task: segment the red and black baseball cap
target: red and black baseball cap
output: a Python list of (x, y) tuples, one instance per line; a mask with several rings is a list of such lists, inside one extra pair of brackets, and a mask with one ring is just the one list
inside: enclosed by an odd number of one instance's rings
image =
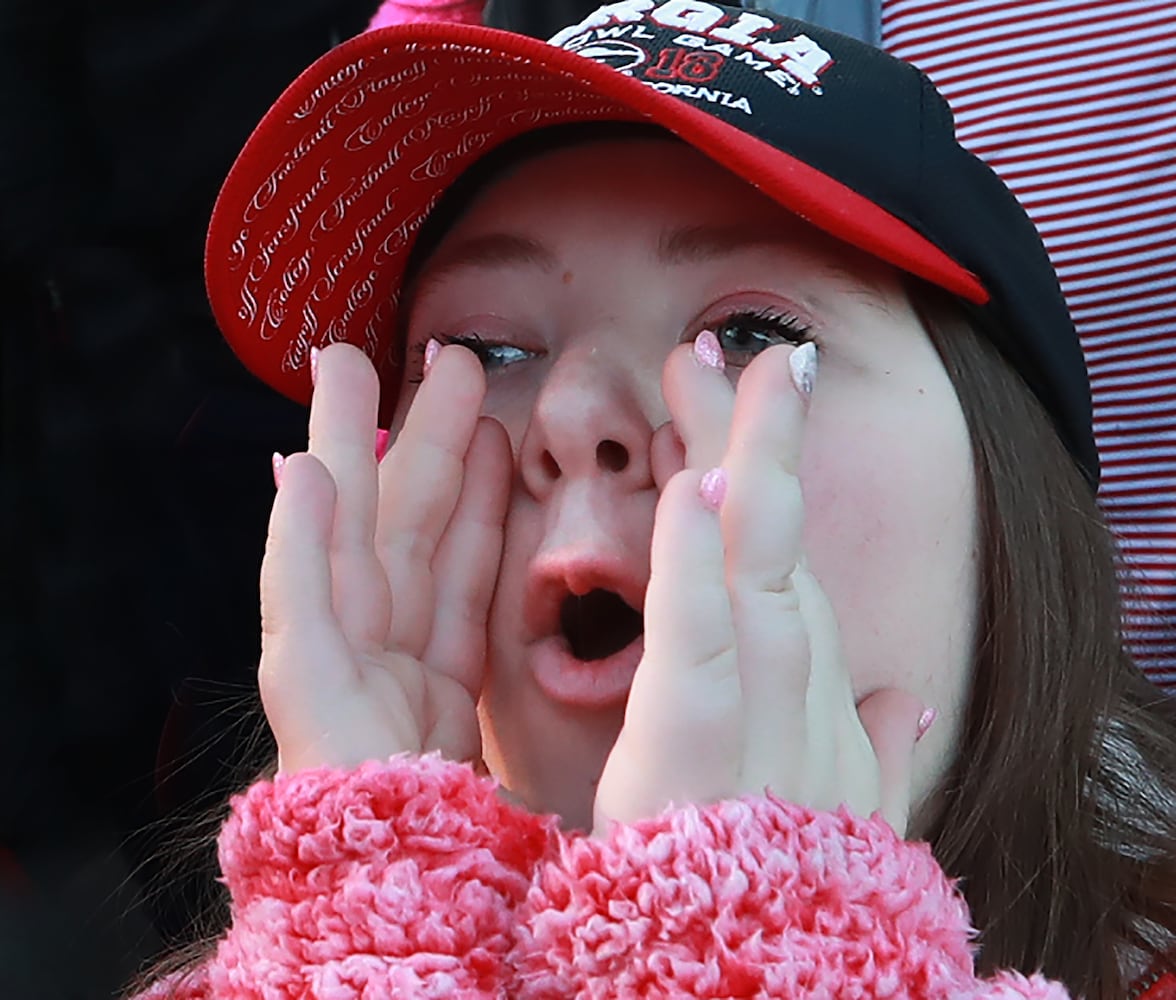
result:
[(206, 248), (205, 275), (215, 316), (231, 346), (253, 372), (292, 399), (310, 399), (309, 348), (345, 340), (365, 349), (381, 374), (383, 413), (390, 413), (400, 382), (397, 311), (400, 285), (416, 235), (435, 203), (468, 168), (511, 139), (545, 128), (576, 123), (637, 121), (671, 132), (816, 227), (958, 297), (1044, 404), (1072, 455), (1093, 485), (1099, 480), (1088, 381), (1080, 344), (1048, 256), (1028, 216), (993, 171), (957, 144), (949, 106), (919, 70), (864, 43), (794, 19), (693, 0), (629, 0), (608, 4), (547, 42), (467, 24), (415, 24), (369, 31), (328, 52), (293, 82), (259, 124), (229, 173), (214, 210)]

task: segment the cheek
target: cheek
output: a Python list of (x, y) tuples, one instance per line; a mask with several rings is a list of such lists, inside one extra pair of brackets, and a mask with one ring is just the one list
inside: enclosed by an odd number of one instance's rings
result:
[[(513, 452), (517, 457), (521, 443), (526, 431), (539, 387), (535, 380), (513, 376), (506, 378), (489, 378), (481, 413), (498, 421), (506, 429), (511, 442)], [(390, 428), (394, 437), (402, 430), (412, 403), (419, 389), (419, 383), (408, 383), (401, 387)]]
[(488, 374), (482, 414), (499, 422), (507, 432), (517, 462), (523, 443), (534, 417), (539, 398), (550, 375), (550, 364), (545, 361), (523, 363), (516, 367)]
[(924, 690), (929, 685), (940, 695), (940, 704), (955, 701), (970, 659), (975, 613), (975, 499), (970, 454), (961, 416), (959, 420), (875, 423), (853, 436), (806, 437), (802, 475), (806, 503), (805, 544), (810, 566), (829, 596), (839, 624), (844, 652), (859, 697), (885, 685)]
[(520, 634), (519, 624), (523, 611), (527, 570), (530, 559), (537, 547), (542, 531), (542, 521), (534, 504), (519, 499), (517, 492), (512, 499), (504, 532), (502, 555), (492, 600), (490, 623), (492, 645), (499, 647), (512, 645), (512, 640), (517, 641)]

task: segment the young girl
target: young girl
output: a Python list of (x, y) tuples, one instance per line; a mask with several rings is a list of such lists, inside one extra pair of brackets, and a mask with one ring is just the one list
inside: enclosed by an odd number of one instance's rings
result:
[[(955, 142), (947, 109), (918, 71), (866, 46), (798, 22), (697, 1), (613, 3), (545, 44), (470, 26), (416, 26), (373, 32), (332, 51), (294, 83), (259, 127), (227, 181), (210, 228), (207, 270), (214, 310), (241, 358), (281, 390), (311, 401), (309, 453), (274, 460), (279, 485), (262, 579), (262, 699), (279, 748), (278, 775), (238, 797), (219, 844), (234, 920), (208, 960), (151, 988), (150, 997), (1095, 996), (1162, 995), (1176, 917), (1176, 718), (1120, 649), (1114, 555), (1093, 500), (1098, 474), (1081, 353), (1043, 249), (1015, 199)], [(371, 440), (388, 420), (395, 442), (380, 461)]]

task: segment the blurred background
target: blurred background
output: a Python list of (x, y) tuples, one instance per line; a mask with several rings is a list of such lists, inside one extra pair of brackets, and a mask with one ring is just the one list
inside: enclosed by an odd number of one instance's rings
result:
[(216, 828), (217, 805), (263, 761), (268, 748), (256, 744), (254, 677), (258, 652), (257, 574), (272, 491), (270, 453), (305, 446), (304, 414), (246, 374), (221, 340), (205, 302), (201, 266), (204, 231), (218, 187), (250, 129), (285, 85), (319, 54), (365, 27), (377, 0), (108, 0), (104, 2), (5, 0), (0, 7), (0, 287), (4, 304), (0, 473), (0, 670), (0, 995), (9, 1000), (91, 1000), (113, 996), (166, 945), (181, 938), (212, 883), (207, 835)]

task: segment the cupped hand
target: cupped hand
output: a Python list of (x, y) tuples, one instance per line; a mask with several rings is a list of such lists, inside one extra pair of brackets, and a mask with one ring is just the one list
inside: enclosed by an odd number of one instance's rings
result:
[(478, 416), (485, 390), (484, 372), (473, 354), (456, 346), (441, 350), (420, 387), (402, 430), (381, 462), (373, 451), (378, 403), (378, 379), (366, 356), (353, 347), (337, 345), (320, 352), (310, 419), (309, 451), (286, 460), (273, 510), (261, 576), (262, 642), (259, 681), (264, 708), (279, 748), (279, 770), (290, 771), (321, 765), (348, 766), (402, 752), (438, 751), (454, 760), (477, 760), (481, 751), (475, 706), (481, 686), (486, 644), (486, 619), (500, 560), (512, 462), (507, 434), (499, 424)]
[(792, 347), (778, 346), (763, 352), (744, 372), (734, 392), (723, 373), (703, 364), (690, 346), (682, 346), (667, 361), (664, 390), (675, 430), (685, 447), (685, 467), (666, 481), (657, 509), (652, 545), (652, 572), (645, 603), (645, 651), (631, 689), (623, 727), (606, 764), (595, 798), (594, 827), (602, 834), (613, 821), (630, 822), (654, 814), (671, 804), (700, 803), (767, 791), (788, 801), (824, 810), (846, 805), (863, 816), (879, 811), (903, 835), (910, 810), (912, 752), (924, 707), (914, 695), (895, 689), (875, 691), (858, 703), (840, 651), (836, 618), (819, 584), (806, 567), (802, 548), (803, 498), (797, 473), (809, 396), (793, 373)]

